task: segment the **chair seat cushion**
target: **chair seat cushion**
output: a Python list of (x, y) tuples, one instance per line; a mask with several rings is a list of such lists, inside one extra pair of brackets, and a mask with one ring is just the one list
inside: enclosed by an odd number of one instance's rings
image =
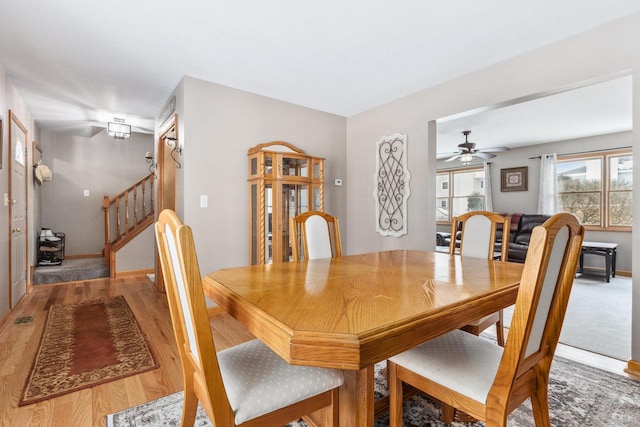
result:
[(390, 358), (392, 362), (479, 402), (485, 404), (490, 389), (494, 381), (503, 352), (503, 348), (488, 340), (459, 330), (455, 330)]
[(234, 412), (236, 424), (240, 424), (259, 416), (338, 387), (344, 382), (344, 376), (340, 370), (290, 365), (259, 340), (255, 339), (237, 346), (218, 352), (219, 365), (230, 404)]

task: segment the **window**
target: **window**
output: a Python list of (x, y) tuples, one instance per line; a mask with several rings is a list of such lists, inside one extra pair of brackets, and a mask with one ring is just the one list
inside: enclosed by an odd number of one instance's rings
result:
[(485, 205), (484, 194), (483, 190), (484, 186), (484, 169), (470, 169), (445, 171), (437, 173), (436, 178), (436, 220), (439, 222), (450, 222), (451, 218), (470, 211), (483, 210)]
[(609, 168), (608, 209), (608, 226), (632, 226), (632, 204), (633, 166), (633, 162), (630, 154), (625, 156), (611, 156), (609, 159)]
[(632, 181), (633, 165), (631, 151), (618, 151), (579, 156), (568, 156), (564, 158), (559, 158), (557, 166), (558, 200), (558, 210), (573, 213), (579, 219), (581, 223), (592, 228), (631, 227), (632, 223)]

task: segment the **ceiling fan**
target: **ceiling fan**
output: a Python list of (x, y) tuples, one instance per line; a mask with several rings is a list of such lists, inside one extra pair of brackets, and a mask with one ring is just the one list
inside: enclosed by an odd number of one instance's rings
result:
[(463, 165), (468, 165), (476, 156), (485, 159), (490, 159), (496, 157), (496, 155), (491, 153), (498, 152), (502, 152), (511, 150), (507, 147), (496, 147), (481, 149), (475, 149), (476, 144), (468, 141), (468, 136), (472, 131), (466, 130), (461, 133), (465, 136), (465, 142), (458, 145), (458, 153), (446, 159), (445, 162), (449, 162), (459, 158)]

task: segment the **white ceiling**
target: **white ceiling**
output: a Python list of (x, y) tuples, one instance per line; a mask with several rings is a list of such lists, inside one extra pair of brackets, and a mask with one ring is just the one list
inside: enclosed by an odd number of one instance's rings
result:
[(471, 130), (469, 141), (475, 143), (477, 148), (482, 150), (493, 147), (518, 147), (632, 130), (632, 76), (625, 76), (559, 93), (538, 97), (504, 107), (452, 118), (442, 118), (437, 125), (438, 158), (445, 158), (457, 151), (457, 145), (465, 141), (462, 131)]
[[(154, 119), (182, 77), (186, 75), (344, 116), (348, 116), (639, 11), (639, 0), (582, 0), (515, 2), (511, 0), (407, 0), (399, 2), (384, 0), (301, 1), (297, 0), (232, 0), (216, 1), (184, 0), (88, 1), (68, 0), (3, 1), (0, 19), (0, 62), (15, 85), (41, 130), (89, 135), (103, 128), (114, 117), (121, 117), (134, 126), (134, 131), (152, 132)], [(473, 131), (471, 139), (483, 137), (480, 124), (464, 124)], [(533, 134), (525, 131), (502, 131), (502, 135)], [(492, 145), (504, 144), (496, 138), (488, 138)]]

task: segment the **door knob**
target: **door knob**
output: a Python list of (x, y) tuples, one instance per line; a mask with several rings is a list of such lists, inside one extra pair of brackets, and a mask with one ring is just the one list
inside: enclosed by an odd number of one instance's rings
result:
[(12, 231), (15, 233), (17, 233), (21, 231), (21, 228), (19, 227), (15, 227), (17, 228), (13, 228)]
[(13, 205), (17, 204), (17, 200), (15, 199), (11, 199), (11, 204)]

